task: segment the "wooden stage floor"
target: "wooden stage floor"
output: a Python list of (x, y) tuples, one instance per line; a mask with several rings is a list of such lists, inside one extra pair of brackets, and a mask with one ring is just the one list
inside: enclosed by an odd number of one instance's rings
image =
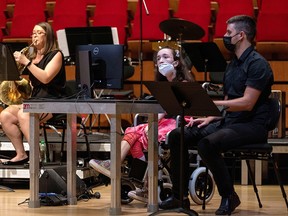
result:
[[(0, 190), (0, 201), (1, 205), (0, 212), (0, 216), (10, 216), (14, 215), (29, 216), (41, 216), (45, 215), (62, 216), (91, 216), (100, 215), (104, 216), (109, 215), (110, 199), (110, 186), (99, 186), (93, 189), (101, 193), (101, 198), (97, 199), (93, 198), (88, 200), (79, 200), (77, 205), (65, 206), (42, 206), (39, 208), (28, 208), (28, 203), (19, 204), (29, 197), (29, 189), (16, 189), (15, 192), (9, 192), (5, 190)], [(246, 216), (277, 216), (275, 215), (281, 216), (288, 215), (287, 209), (278, 186), (258, 186), (260, 198), (264, 207), (259, 208), (252, 186), (244, 186), (236, 185), (236, 190), (241, 200), (241, 204), (232, 215), (239, 216), (237, 215)], [(146, 208), (145, 204), (134, 200), (130, 204), (122, 205), (122, 215), (137, 216), (145, 216), (149, 215)], [(198, 212), (199, 216), (203, 216), (214, 215), (215, 210), (219, 207), (220, 199), (217, 190), (211, 201), (206, 205), (206, 210), (202, 210), (201, 206), (197, 205), (191, 201), (191, 208)], [(166, 213), (158, 215), (185, 215), (178, 213)]]

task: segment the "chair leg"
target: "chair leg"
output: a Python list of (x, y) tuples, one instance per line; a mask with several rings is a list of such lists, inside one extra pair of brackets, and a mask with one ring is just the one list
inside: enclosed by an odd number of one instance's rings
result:
[(64, 150), (65, 140), (65, 136), (66, 126), (67, 125), (63, 124), (63, 129), (62, 127), (63, 131), (62, 134), (61, 147), (60, 158), (60, 162), (64, 162), (63, 158), (64, 154)]
[(259, 196), (257, 186), (256, 188), (255, 178), (254, 180), (252, 170), (250, 165), (249, 160), (246, 160), (246, 162), (248, 170), (249, 177), (252, 183), (254, 190), (255, 193), (258, 201), (259, 207), (260, 208), (262, 208), (262, 204)]
[(87, 138), (88, 134), (87, 133), (86, 126), (82, 123), (80, 124), (83, 130), (84, 134), (85, 141), (86, 145), (87, 155), (88, 153), (88, 158), (90, 161), (91, 157), (90, 144), (88, 140), (88, 136)]
[(47, 134), (46, 128), (47, 126), (44, 122), (43, 127), (43, 131), (44, 137), (46, 148), (46, 154), (45, 152), (46, 156), (47, 162), (50, 162), (50, 153)]
[(286, 204), (287, 209), (288, 207), (288, 205), (286, 193), (284, 189), (283, 182), (279, 172), (278, 165), (273, 155), (273, 153), (270, 157), (272, 164), (273, 162), (274, 171), (276, 175), (278, 182), (279, 185), (282, 193), (282, 195)]

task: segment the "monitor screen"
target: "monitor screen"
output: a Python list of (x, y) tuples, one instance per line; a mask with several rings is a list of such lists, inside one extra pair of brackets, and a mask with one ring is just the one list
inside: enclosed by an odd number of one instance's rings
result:
[(0, 83), (1, 81), (10, 80), (19, 80), (20, 78), (20, 74), (18, 70), (17, 65), (14, 58), (13, 54), (9, 46), (6, 45), (2, 43), (0, 43)]
[(100, 89), (123, 89), (124, 63), (123, 59), (124, 57), (124, 49), (123, 45), (81, 45), (76, 47), (76, 81), (78, 85), (80, 85), (82, 90), (86, 91), (86, 96), (93, 97), (93, 90)]
[(63, 53), (65, 58), (69, 60), (70, 62), (75, 63), (75, 54), (76, 46), (80, 45), (97, 44), (119, 44), (119, 42), (117, 28), (106, 26), (102, 26), (98, 27), (75, 27), (67, 28), (56, 31), (59, 47)]

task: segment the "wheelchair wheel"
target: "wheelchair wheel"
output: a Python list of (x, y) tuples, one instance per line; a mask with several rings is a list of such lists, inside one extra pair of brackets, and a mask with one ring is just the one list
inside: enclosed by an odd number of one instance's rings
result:
[[(206, 168), (204, 167), (198, 167), (191, 175), (191, 177), (189, 183), (189, 189), (190, 195), (192, 199), (195, 203), (200, 205), (203, 204), (204, 194), (204, 190), (206, 175)], [(215, 185), (212, 173), (208, 170), (207, 185), (206, 191), (205, 202), (208, 203), (212, 198), (214, 194), (215, 190)]]
[(128, 180), (122, 179), (121, 182), (121, 203), (124, 204), (128, 204), (132, 202), (134, 200), (128, 196), (128, 193), (133, 190), (137, 190), (136, 189), (135, 185)]
[(171, 196), (172, 194), (172, 184), (168, 183), (163, 183), (163, 187), (162, 190), (160, 186), (158, 186), (158, 201), (159, 203), (165, 200)]

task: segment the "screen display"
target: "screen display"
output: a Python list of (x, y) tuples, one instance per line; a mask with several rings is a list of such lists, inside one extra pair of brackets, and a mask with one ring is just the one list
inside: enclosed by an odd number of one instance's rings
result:
[(123, 89), (124, 63), (124, 49), (123, 45), (102, 45), (81, 45), (76, 47), (76, 79), (77, 83), (81, 85), (81, 89), (86, 89), (88, 97), (93, 97), (93, 90), (98, 89)]

